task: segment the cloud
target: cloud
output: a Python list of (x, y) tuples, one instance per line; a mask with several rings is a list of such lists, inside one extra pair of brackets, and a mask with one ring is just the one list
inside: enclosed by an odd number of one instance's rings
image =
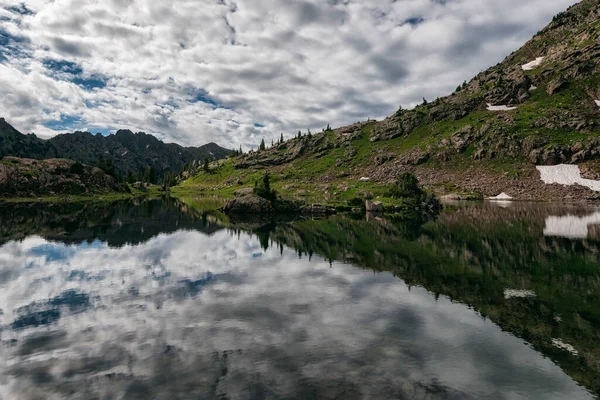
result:
[(496, 63), (525, 42), (557, 13), (576, 2), (572, 0), (543, 1), (520, 1), (466, 0), (454, 1), (408, 0), (331, 1), (241, 0), (156, 2), (151, 0), (113, 0), (100, 3), (93, 0), (0, 0), (0, 108), (4, 117), (21, 131), (50, 136), (59, 132), (85, 129), (111, 131), (123, 128), (151, 133), (162, 139), (192, 146), (211, 141), (236, 148), (255, 146), (263, 139), (277, 138), (282, 131), (287, 137), (301, 129), (319, 130), (328, 124), (338, 126), (369, 118), (380, 118), (393, 113), (400, 103), (407, 108), (426, 98), (430, 99), (450, 93), (457, 84)]

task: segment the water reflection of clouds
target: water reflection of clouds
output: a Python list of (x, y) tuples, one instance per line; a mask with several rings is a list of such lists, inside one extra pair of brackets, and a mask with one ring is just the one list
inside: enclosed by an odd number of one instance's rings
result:
[[(275, 398), (284, 396), (363, 398), (422, 396), (453, 398), (514, 398), (526, 393), (537, 398), (586, 398), (584, 392), (554, 364), (465, 306), (442, 298), (438, 300), (421, 288), (408, 288), (403, 282), (386, 273), (378, 274), (327, 261), (300, 259), (292, 251), (272, 249), (263, 253), (258, 240), (242, 234), (239, 239), (224, 230), (208, 237), (194, 231), (181, 231), (168, 235), (160, 235), (143, 244), (116, 249), (105, 246), (65, 246), (35, 238), (5, 244), (0, 250), (0, 285), (1, 325), (6, 327), (21, 316), (16, 311), (26, 305), (47, 303), (66, 293), (82, 293), (89, 297), (89, 308), (72, 310), (61, 299), (61, 317), (47, 325), (21, 330), (6, 329), (1, 332), (0, 363), (0, 397), (49, 398), (48, 393), (75, 398), (107, 397), (146, 398), (215, 398), (224, 393), (231, 398)], [(52, 253), (56, 246), (65, 257), (47, 257), (38, 250), (45, 247)], [(39, 267), (31, 269), (22, 268), (33, 263)], [(95, 277), (99, 279), (72, 279), (76, 277)]]

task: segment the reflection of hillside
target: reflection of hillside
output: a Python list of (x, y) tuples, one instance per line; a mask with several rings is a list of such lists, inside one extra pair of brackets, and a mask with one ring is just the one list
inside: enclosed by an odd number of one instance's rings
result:
[[(474, 307), (484, 318), (490, 318), (505, 330), (530, 342), (535, 348), (551, 358), (576, 380), (600, 395), (600, 311), (597, 299), (600, 292), (600, 243), (596, 241), (577, 241), (543, 236), (544, 221), (548, 213), (562, 214), (566, 211), (516, 204), (509, 209), (482, 206), (452, 209), (441, 215), (437, 221), (421, 225), (402, 222), (353, 220), (343, 217), (314, 221), (307, 220), (276, 226), (269, 232), (255, 232), (265, 244), (272, 242), (294, 248), (301, 255), (317, 255), (332, 260), (339, 260), (366, 268), (392, 272), (410, 285), (420, 285), (438, 295), (444, 295)], [(556, 337), (575, 347), (580, 356), (576, 356), (554, 346)], [(536, 296), (504, 296), (507, 289), (516, 293), (522, 289)]]
[(146, 241), (159, 234), (174, 232), (181, 229), (191, 229), (210, 234), (222, 229), (214, 217), (205, 212), (195, 212), (183, 204), (172, 199), (154, 199), (156, 200), (136, 201), (129, 200), (111, 203), (80, 203), (48, 204), (34, 203), (0, 204), (0, 245), (9, 240), (22, 239), (31, 235), (38, 235), (50, 240), (56, 240), (67, 243), (79, 243), (85, 241), (101, 240), (111, 246), (118, 247), (128, 244), (137, 244)]

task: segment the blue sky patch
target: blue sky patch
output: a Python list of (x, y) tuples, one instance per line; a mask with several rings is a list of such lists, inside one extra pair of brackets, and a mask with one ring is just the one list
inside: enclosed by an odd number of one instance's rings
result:
[(83, 68), (79, 64), (64, 60), (47, 59), (42, 62), (48, 73), (48, 75), (56, 79), (71, 82), (81, 87), (86, 90), (90, 91), (94, 89), (107, 87), (106, 86), (108, 79), (97, 74), (93, 74), (88, 76), (84, 74)]
[(203, 103), (208, 104), (215, 108), (226, 108), (225, 106), (214, 99), (210, 96), (206, 90), (202, 89), (193, 88), (188, 90), (189, 102), (192, 103), (202, 102)]
[(420, 17), (415, 17), (405, 20), (404, 24), (411, 24), (409, 25), (415, 26), (420, 24), (424, 22), (424, 19)]
[(0, 62), (7, 60), (8, 58), (17, 57), (21, 57), (27, 50), (21, 45), (26, 42), (25, 38), (12, 35), (4, 30), (0, 29)]
[(47, 128), (58, 131), (71, 130), (75, 130), (83, 125), (84, 125), (84, 121), (80, 117), (71, 115), (66, 115), (62, 114), (59, 120), (50, 121), (43, 124), (47, 127)]
[(18, 6), (12, 6), (5, 8), (7, 11), (18, 14), (23, 15), (32, 15), (35, 13), (29, 9), (26, 5), (25, 3), (22, 3)]
[(259, 128), (264, 128), (265, 126), (265, 125), (258, 123), (254, 123), (254, 127)]

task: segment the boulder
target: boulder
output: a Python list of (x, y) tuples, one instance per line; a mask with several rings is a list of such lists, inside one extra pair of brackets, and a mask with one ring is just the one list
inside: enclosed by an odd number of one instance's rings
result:
[(547, 88), (547, 92), (549, 95), (553, 95), (561, 90), (566, 86), (566, 82), (562, 79), (558, 78), (553, 80), (548, 84)]
[(383, 212), (384, 210), (383, 204), (381, 202), (375, 201), (366, 200), (365, 205), (367, 213), (368, 212)]
[(273, 205), (270, 201), (253, 194), (240, 196), (228, 201), (223, 208), (224, 213), (237, 214), (271, 214), (273, 211)]

